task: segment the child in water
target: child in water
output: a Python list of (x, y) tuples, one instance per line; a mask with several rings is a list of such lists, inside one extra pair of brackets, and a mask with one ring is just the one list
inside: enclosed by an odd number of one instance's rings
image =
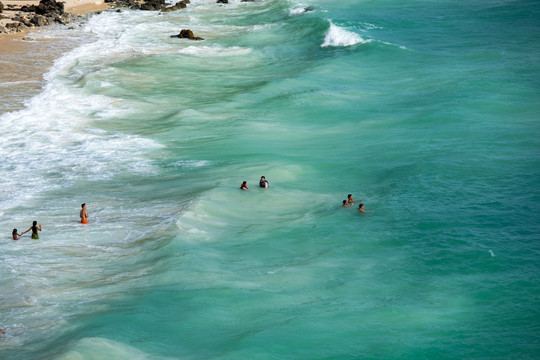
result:
[(18, 234), (17, 229), (13, 229), (12, 236), (14, 241), (15, 240), (19, 240), (19, 237), (23, 234)]
[(33, 224), (29, 229), (19, 235), (21, 236), (26, 233), (32, 230), (32, 233), (31, 238), (34, 239), (39, 239), (38, 230), (42, 232), (41, 223), (38, 227), (37, 225), (37, 221), (33, 221)]

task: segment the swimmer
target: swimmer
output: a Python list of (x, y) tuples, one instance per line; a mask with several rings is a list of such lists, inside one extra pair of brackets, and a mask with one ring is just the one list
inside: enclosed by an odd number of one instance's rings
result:
[(259, 185), (262, 188), (268, 188), (269, 186), (268, 182), (265, 178), (265, 176), (261, 176), (261, 177)]
[(86, 205), (84, 202), (82, 205), (81, 203), (81, 208), (82, 208), (80, 212), (81, 223), (86, 224), (88, 224), (87, 217), (88, 219), (89, 215), (86, 209)]
[(32, 230), (32, 233), (31, 238), (34, 239), (39, 239), (38, 230), (41, 231), (42, 231), (41, 223), (38, 227), (37, 225), (37, 221), (33, 221), (33, 224), (29, 229), (19, 235), (21, 236), (26, 233)]
[(0, 332), (5, 335), (6, 334), (4, 330), (0, 329)]
[(343, 200), (343, 203), (342, 201), (343, 205), (341, 206), (346, 207), (350, 207), (351, 205), (352, 204), (348, 204), (347, 200)]
[(247, 181), (243, 181), (243, 182), (240, 187), (240, 189), (244, 190), (248, 190), (247, 183)]
[(13, 229), (12, 236), (14, 241), (15, 240), (19, 240), (19, 237), (23, 234), (18, 234), (17, 231), (17, 229)]
[(359, 204), (358, 211), (361, 212), (365, 213), (364, 204), (362, 203), (363, 204)]
[(347, 197), (348, 201), (347, 199), (348, 204), (352, 204), (351, 205), (356, 201), (353, 198), (352, 194), (348, 194)]

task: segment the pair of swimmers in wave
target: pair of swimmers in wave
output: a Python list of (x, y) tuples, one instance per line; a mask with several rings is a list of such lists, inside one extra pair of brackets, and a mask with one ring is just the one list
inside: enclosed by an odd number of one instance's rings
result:
[[(261, 176), (260, 182), (259, 183), (259, 187), (264, 188), (268, 188), (269, 186), (268, 182), (265, 178), (265, 176)], [(247, 183), (247, 181), (243, 181), (240, 187), (241, 190), (248, 190)]]
[[(348, 194), (347, 199), (348, 200), (343, 200), (342, 205), (343, 203), (342, 207), (351, 207), (356, 200), (354, 200), (352, 194)], [(358, 209), (359, 212), (361, 212), (365, 213), (364, 204), (362, 203), (360, 203)], [(362, 201), (361, 199), (360, 201)]]
[[(32, 231), (31, 239), (39, 239), (38, 231), (42, 231), (41, 223), (38, 227), (37, 222), (38, 221), (33, 221), (33, 223), (31, 227), (27, 230), (19, 234), (17, 229), (13, 229), (12, 234), (12, 235), (13, 240), (19, 240), (21, 236), (30, 231)], [(84, 202), (81, 206), (81, 208), (82, 208), (80, 212), (81, 223), (86, 224), (88, 224), (88, 220), (89, 215), (86, 208), (86, 204)]]

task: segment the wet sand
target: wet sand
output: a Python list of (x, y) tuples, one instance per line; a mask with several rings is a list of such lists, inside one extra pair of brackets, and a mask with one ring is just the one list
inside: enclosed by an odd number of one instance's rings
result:
[[(49, 70), (54, 60), (70, 49), (69, 43), (55, 39), (45, 39), (33, 36), (44, 28), (30, 28), (24, 32), (12, 34), (0, 34), (0, 114), (21, 109), (25, 101), (39, 92), (43, 85), (43, 74)], [(74, 14), (82, 14), (106, 10), (110, 6), (101, 1), (87, 0), (68, 0), (65, 4), (65, 11)], [(10, 1), (3, 1), (4, 5), (15, 4), (19, 7), (25, 5), (39, 4), (39, 1), (30, 1), (12, 0)], [(4, 9), (4, 16), (9, 16)], [(8, 21), (4, 18), (3, 22)]]

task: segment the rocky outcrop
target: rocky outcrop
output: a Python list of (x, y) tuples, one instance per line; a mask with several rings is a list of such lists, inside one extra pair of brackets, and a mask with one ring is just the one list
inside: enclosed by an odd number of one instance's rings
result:
[(165, 0), (147, 0), (149, 1), (145, 1), (141, 6), (140, 4), (140, 10), (152, 11), (156, 11), (164, 9), (166, 6)]
[(4, 6), (2, 2), (0, 2), (0, 13), (2, 13), (4, 8)]
[(105, 3), (111, 3), (113, 8), (127, 8), (135, 10), (156, 11), (161, 11), (166, 12), (178, 10), (186, 8), (187, 4), (189, 4), (191, 0), (184, 0), (177, 2), (174, 6), (167, 7), (165, 0), (105, 0)]
[(16, 5), (8, 5), (4, 12), (7, 16), (4, 16), (4, 19), (9, 19), (9, 21), (4, 21), (4, 26), (0, 27), (0, 32), (7, 33), (12, 33), (24, 31), (26, 28), (30, 28), (50, 25), (55, 23), (66, 24), (72, 21), (72, 15), (64, 11), (64, 3), (53, 0), (41, 0), (38, 5), (24, 6), (17, 8)]
[(193, 33), (190, 29), (182, 29), (178, 35), (172, 35), (169, 37), (174, 38), (184, 38), (192, 40), (204, 40), (203, 38), (199, 37), (195, 37)]
[(20, 10), (24, 12), (32, 12), (39, 15), (60, 15), (64, 14), (64, 2), (58, 2), (55, 0), (41, 0), (39, 4), (40, 5), (22, 6)]

